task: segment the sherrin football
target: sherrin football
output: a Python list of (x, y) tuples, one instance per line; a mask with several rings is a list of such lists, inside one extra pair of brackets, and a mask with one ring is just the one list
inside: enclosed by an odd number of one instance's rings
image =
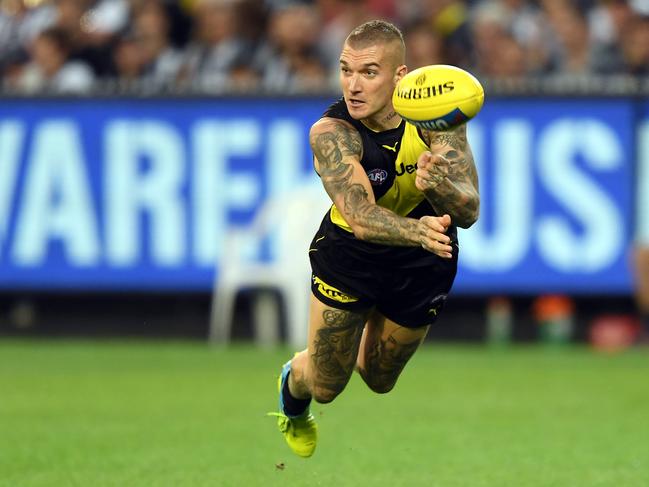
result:
[(439, 64), (421, 67), (406, 74), (398, 83), (394, 91), (392, 99), (394, 109), (404, 119), (421, 128), (433, 130), (446, 130), (466, 122), (477, 115), (482, 107), (484, 100), (484, 89), (478, 80), (470, 73), (455, 66)]

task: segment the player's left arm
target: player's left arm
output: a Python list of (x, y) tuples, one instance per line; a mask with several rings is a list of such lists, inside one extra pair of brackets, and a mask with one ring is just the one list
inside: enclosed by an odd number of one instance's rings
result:
[(416, 185), (433, 207), (438, 215), (449, 214), (454, 223), (463, 228), (468, 228), (478, 219), (480, 201), (478, 185), (478, 177), (471, 150), (466, 137), (466, 123), (447, 131), (438, 131), (420, 130), (420, 134), (431, 150), (422, 153), (418, 159), (416, 177)]

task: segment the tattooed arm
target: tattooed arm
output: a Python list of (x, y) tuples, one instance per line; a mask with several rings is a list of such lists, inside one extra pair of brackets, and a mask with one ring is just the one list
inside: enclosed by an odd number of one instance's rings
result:
[(478, 178), (471, 151), (466, 138), (466, 123), (444, 132), (421, 130), (421, 134), (431, 151), (425, 152), (419, 157), (416, 181), (417, 188), (422, 192), (438, 214), (448, 213), (456, 225), (465, 228), (469, 227), (478, 219), (480, 202), (478, 186)]
[(346, 122), (330, 118), (322, 118), (312, 128), (310, 134), (310, 142), (315, 158), (315, 165), (327, 192), (348, 223), (357, 238), (371, 242), (397, 246), (420, 246), (445, 258), (451, 257), (450, 239), (444, 233), (451, 222), (445, 219), (449, 219), (425, 217), (419, 220), (400, 216), (391, 211), (376, 204), (374, 198), (370, 183), (360, 163), (362, 155), (362, 140), (356, 129)]

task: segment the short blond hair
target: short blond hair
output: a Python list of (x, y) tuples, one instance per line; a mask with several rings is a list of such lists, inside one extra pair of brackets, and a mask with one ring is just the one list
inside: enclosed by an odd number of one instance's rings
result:
[(400, 30), (393, 24), (389, 22), (381, 20), (373, 20), (364, 23), (353, 29), (346, 39), (345, 43), (354, 48), (362, 48), (373, 45), (394, 43), (396, 46), (397, 65), (405, 63), (405, 44), (403, 36)]

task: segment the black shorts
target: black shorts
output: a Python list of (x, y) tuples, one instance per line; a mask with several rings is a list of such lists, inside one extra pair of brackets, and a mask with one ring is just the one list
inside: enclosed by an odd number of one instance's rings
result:
[(326, 217), (310, 246), (309, 253), (312, 271), (312, 291), (315, 297), (325, 304), (334, 308), (355, 311), (374, 309), (401, 326), (412, 328), (433, 324), (441, 312), (457, 272), (457, 239), (454, 230), (452, 235), (454, 251), (452, 259), (443, 259), (421, 248), (409, 247), (391, 247), (359, 241), (351, 234), (336, 226)]

